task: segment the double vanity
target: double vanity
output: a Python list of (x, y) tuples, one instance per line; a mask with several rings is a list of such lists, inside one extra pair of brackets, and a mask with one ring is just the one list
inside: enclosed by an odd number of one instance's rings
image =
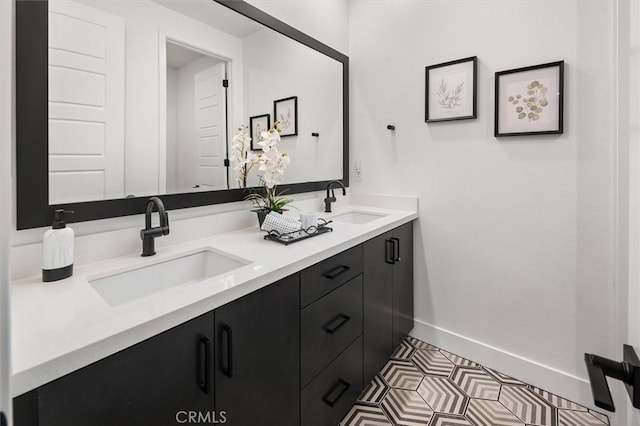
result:
[(13, 319), (14, 411), (16, 425), (49, 425), (180, 424), (195, 419), (201, 423), (241, 425), (335, 425), (413, 326), (413, 221), (417, 216), (417, 200), (409, 198), (352, 195), (352, 203), (327, 216), (334, 231), (287, 246), (263, 239), (264, 234), (255, 226), (156, 249), (156, 256), (144, 258), (137, 253), (78, 267), (73, 277), (56, 283), (41, 283), (37, 276), (14, 282), (12, 292)]

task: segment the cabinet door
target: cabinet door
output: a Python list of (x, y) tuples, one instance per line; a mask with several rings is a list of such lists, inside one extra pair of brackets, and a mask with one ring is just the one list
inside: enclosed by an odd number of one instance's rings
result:
[(395, 246), (393, 272), (393, 348), (396, 348), (407, 336), (413, 328), (413, 323), (414, 317), (413, 306), (413, 223), (410, 222), (393, 230), (393, 238)]
[(299, 346), (299, 274), (295, 274), (217, 309), (215, 315), (217, 346), (215, 361), (216, 409), (221, 415), (224, 411), (227, 425), (236, 426), (258, 425), (265, 426), (299, 425), (300, 419), (299, 373), (300, 369)]
[[(212, 412), (214, 408), (212, 381), (213, 341), (213, 312), (190, 321), (41, 387), (37, 391), (37, 413), (39, 426), (74, 426), (153, 425), (177, 424), (180, 416), (186, 418), (186, 411)], [(20, 425), (20, 419), (16, 419), (16, 424)]]
[(364, 243), (364, 276), (363, 295), (364, 325), (363, 329), (364, 339), (364, 383), (367, 384), (386, 362), (392, 352), (392, 333), (393, 315), (392, 311), (393, 289), (392, 239), (392, 232), (388, 232)]

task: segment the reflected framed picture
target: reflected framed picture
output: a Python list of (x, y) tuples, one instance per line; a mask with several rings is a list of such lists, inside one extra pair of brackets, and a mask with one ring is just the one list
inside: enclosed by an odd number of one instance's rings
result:
[(429, 123), (454, 120), (475, 119), (477, 115), (477, 56), (461, 59), (425, 67), (426, 90), (425, 99), (425, 122)]
[(250, 149), (253, 151), (258, 151), (262, 149), (258, 143), (263, 140), (261, 133), (270, 129), (271, 125), (270, 118), (270, 114), (259, 115), (250, 117), (249, 122), (251, 142), (250, 143)]
[(297, 96), (294, 96), (285, 98), (274, 101), (274, 122), (279, 120), (279, 127), (281, 130), (280, 137), (294, 136), (298, 134), (298, 125)]
[(494, 133), (495, 137), (550, 134), (563, 134), (563, 99), (564, 61), (543, 64), (498, 72), (495, 75), (495, 116)]

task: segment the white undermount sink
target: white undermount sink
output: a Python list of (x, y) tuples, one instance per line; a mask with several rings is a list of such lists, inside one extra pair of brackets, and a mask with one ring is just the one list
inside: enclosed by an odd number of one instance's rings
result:
[(195, 283), (223, 274), (244, 266), (252, 262), (222, 252), (210, 249), (201, 249), (201, 250), (155, 263), (104, 276), (89, 278), (89, 283), (110, 306), (117, 306), (173, 287)]
[(383, 213), (378, 213), (355, 211), (340, 214), (331, 218), (334, 222), (338, 222), (354, 224), (365, 224), (377, 219), (383, 218), (387, 214)]

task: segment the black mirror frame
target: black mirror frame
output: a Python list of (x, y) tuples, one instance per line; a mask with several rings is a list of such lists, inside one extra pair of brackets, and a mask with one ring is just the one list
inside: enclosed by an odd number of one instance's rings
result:
[[(16, 0), (16, 172), (17, 230), (47, 226), (52, 222), (55, 209), (75, 210), (71, 222), (79, 222), (117, 217), (144, 213), (149, 196), (98, 201), (49, 205), (48, 188), (48, 2), (44, 0)], [(251, 5), (241, 0), (212, 0), (344, 64), (343, 65), (343, 184), (349, 186), (349, 57)], [(171, 210), (240, 201), (244, 199), (248, 189), (228, 189), (230, 190), (160, 195), (167, 210)], [(324, 190), (331, 180), (282, 185), (278, 187), (290, 194)]]

